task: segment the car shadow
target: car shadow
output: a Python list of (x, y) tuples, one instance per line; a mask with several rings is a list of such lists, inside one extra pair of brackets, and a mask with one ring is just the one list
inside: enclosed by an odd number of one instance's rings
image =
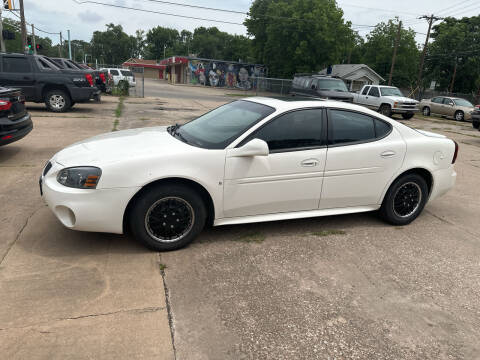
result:
[(13, 144), (6, 144), (8, 145), (0, 146), (0, 163), (4, 163), (13, 158), (22, 150), (21, 146), (17, 146)]
[[(37, 113), (44, 114), (49, 114), (49, 116), (64, 116), (68, 117), (68, 114), (89, 114), (94, 113), (94, 109), (93, 109), (89, 107), (84, 107), (80, 106), (83, 104), (77, 104), (70, 109), (68, 111), (59, 113), (53, 112), (47, 109), (47, 107), (43, 104), (27, 104), (26, 107), (28, 111), (33, 111)], [(36, 114), (36, 115), (41, 116), (41, 115)], [(101, 104), (99, 103), (94, 103), (97, 104)], [(88, 104), (90, 103), (86, 103), (84, 104)]]

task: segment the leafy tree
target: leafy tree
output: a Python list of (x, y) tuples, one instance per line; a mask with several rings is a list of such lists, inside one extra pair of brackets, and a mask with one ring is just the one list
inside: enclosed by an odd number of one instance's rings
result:
[(165, 56), (167, 57), (175, 55), (182, 55), (180, 54), (175, 54), (180, 41), (180, 36), (179, 32), (175, 29), (166, 28), (164, 27), (158, 26), (151, 29), (147, 32), (146, 39), (146, 51), (148, 58), (153, 59), (160, 59), (164, 58), (164, 46), (165, 48)]
[(432, 37), (433, 41), (430, 45), (427, 53), (425, 71), (426, 75), (425, 78), (427, 85), (432, 80), (436, 80), (438, 88), (444, 91), (448, 91), (450, 87), (456, 62), (457, 68), (453, 90), (453, 92), (469, 93), (470, 92), (480, 93), (480, 15), (468, 18), (466, 17), (461, 19), (447, 18), (439, 24), (433, 27)]
[(249, 35), (253, 36), (253, 54), (258, 61), (268, 65), (271, 76), (290, 77), (296, 72), (305, 72), (318, 71), (330, 64), (339, 63), (347, 57), (345, 53), (350, 53), (355, 37), (350, 23), (344, 21), (343, 12), (337, 5), (335, 0), (254, 0), (245, 23)]
[[(394, 47), (398, 29), (398, 19), (394, 20), (390, 19), (387, 23), (383, 22), (378, 24), (367, 36), (367, 40), (362, 47), (363, 57), (363, 62), (368, 65), (387, 80), (389, 75)], [(400, 35), (394, 72), (392, 78), (393, 85), (401, 87), (412, 87), (416, 82), (420, 53), (415, 40), (415, 32), (411, 29), (406, 29), (402, 28)]]
[(121, 25), (115, 25), (111, 23), (106, 25), (107, 29), (106, 31), (94, 31), (91, 43), (91, 50), (93, 59), (97, 59), (99, 63), (110, 64), (120, 64), (135, 54), (135, 38), (126, 34)]

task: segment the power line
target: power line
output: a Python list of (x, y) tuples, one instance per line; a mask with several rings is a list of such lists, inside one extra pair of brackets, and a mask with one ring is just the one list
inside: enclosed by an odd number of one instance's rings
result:
[(447, 7), (441, 10), (437, 11), (438, 15), (439, 14), (445, 13), (448, 10), (452, 9), (465, 3), (472, 1), (477, 1), (475, 0), (465, 0), (463, 1), (462, 1), (453, 5)]
[[(59, 35), (59, 31), (58, 33), (53, 32), (49, 32), (41, 29), (36, 26), (34, 26), (35, 29), (41, 32), (54, 35)], [(18, 18), (20, 18), (20, 16), (13, 11), (10, 11), (11, 15), (12, 14)], [(27, 25), (31, 25), (30, 23), (26, 22)]]
[(479, 5), (478, 3), (474, 4), (469, 5), (461, 10), (457, 10), (452, 14), (447, 16), (453, 17), (458, 16), (466, 11), (472, 11), (476, 10)]
[[(189, 4), (172, 2), (168, 1), (158, 0), (141, 0), (144, 1), (172, 5), (177, 6), (207, 10), (215, 11), (239, 14), (246, 15), (249, 13), (242, 11), (229, 10), (225, 9), (215, 8)], [(88, 2), (90, 1), (80, 1), (80, 3)]]
[(374, 8), (357, 5), (345, 3), (338, 4), (342, 6), (351, 7), (360, 8), (368, 10), (387, 12), (398, 14), (403, 14), (417, 16), (421, 15), (422, 14), (402, 11), (396, 10), (392, 10), (380, 8)]

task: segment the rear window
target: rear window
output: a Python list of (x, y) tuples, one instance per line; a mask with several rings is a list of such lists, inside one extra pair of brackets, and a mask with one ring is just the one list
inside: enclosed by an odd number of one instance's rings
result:
[(318, 86), (319, 90), (329, 91), (348, 92), (348, 90), (345, 84), (341, 79), (327, 78), (319, 78), (318, 81)]
[(31, 68), (30, 64), (27, 59), (28, 58), (20, 57), (3, 57), (2, 64), (3, 62), (3, 71), (5, 72), (20, 73), (26, 73), (31, 72)]
[(133, 76), (132, 72), (128, 70), (121, 70), (119, 71), (123, 74), (121, 75), (128, 76)]
[(119, 72), (116, 70), (112, 69), (111, 71), (110, 69), (110, 74), (113, 75), (119, 75)]

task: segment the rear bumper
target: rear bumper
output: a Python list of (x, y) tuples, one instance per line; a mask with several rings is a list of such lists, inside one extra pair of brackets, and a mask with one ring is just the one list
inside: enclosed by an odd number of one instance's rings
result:
[(82, 102), (86, 102), (94, 98), (95, 94), (101, 92), (95, 87), (73, 87), (75, 88), (70, 88), (70, 92), (72, 99), (73, 102), (77, 102), (78, 103)]
[(454, 168), (453, 164), (446, 169), (442, 169), (438, 170), (433, 173), (433, 178), (434, 182), (429, 201), (441, 196), (448, 192), (455, 184), (457, 175)]
[(0, 146), (8, 144), (19, 140), (27, 135), (33, 128), (33, 123), (30, 114), (26, 114), (23, 118), (18, 120), (14, 122), (6, 119), (0, 119)]

